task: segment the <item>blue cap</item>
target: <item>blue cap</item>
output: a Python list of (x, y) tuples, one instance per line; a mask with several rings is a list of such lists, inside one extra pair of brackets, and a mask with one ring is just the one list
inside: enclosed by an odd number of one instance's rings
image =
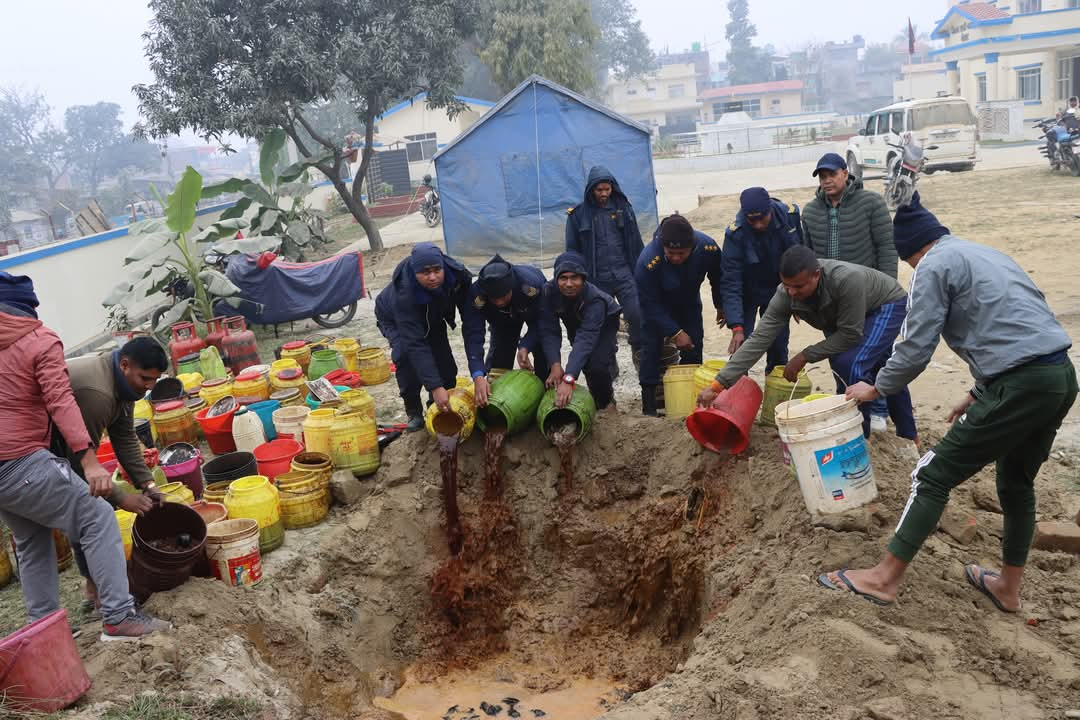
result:
[(429, 242), (422, 242), (415, 245), (411, 252), (410, 259), (412, 268), (415, 273), (427, 267), (443, 265), (443, 253), (438, 247)]
[(752, 187), (744, 190), (740, 196), (740, 203), (741, 209), (744, 215), (751, 214), (763, 214), (769, 212), (771, 208), (771, 204), (769, 195), (766, 189), (762, 187)]
[(828, 170), (832, 171), (843, 170), (847, 170), (847, 165), (843, 158), (838, 153), (827, 153), (820, 158), (812, 175), (816, 178), (821, 170)]
[(572, 273), (581, 275), (587, 278), (587, 273), (584, 256), (575, 251), (565, 251), (556, 258), (554, 265), (554, 275), (556, 279), (563, 273)]

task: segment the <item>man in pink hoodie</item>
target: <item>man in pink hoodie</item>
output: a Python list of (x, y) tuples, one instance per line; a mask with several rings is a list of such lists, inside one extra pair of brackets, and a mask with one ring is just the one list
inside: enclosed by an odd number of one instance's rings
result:
[[(24, 601), (31, 622), (59, 609), (59, 582), (51, 529), (58, 529), (83, 547), (91, 575), (98, 587), (102, 609), (104, 641), (135, 639), (172, 626), (141, 613), (130, 595), (121, 538), (112, 507), (103, 499), (113, 491), (110, 474), (100, 465), (73, 394), (60, 338), (36, 318), (37, 301), (30, 278), (0, 272), (0, 376), (6, 378), (0, 389), (0, 495), (0, 517), (11, 530), (16, 542)], [(69, 463), (49, 452), (51, 433), (60, 432), (86, 477), (86, 483), (74, 473)]]

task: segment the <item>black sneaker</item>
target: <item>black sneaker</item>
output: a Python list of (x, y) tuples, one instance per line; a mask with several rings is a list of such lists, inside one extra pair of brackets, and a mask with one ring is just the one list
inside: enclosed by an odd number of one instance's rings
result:
[(407, 433), (415, 432), (423, 429), (425, 425), (424, 417), (420, 416), (410, 416), (406, 424), (405, 429)]

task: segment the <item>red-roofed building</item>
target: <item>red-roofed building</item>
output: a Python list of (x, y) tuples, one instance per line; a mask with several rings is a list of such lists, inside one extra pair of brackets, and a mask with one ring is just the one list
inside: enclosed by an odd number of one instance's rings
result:
[(1009, 2), (960, 2), (953, 4), (932, 31), (932, 38), (944, 42), (944, 47), (931, 51), (932, 59), (945, 63), (947, 90), (952, 93), (961, 95), (974, 104), (998, 101), (1019, 101), (1024, 103), (1026, 118), (1045, 117), (1065, 107), (1070, 96), (1080, 95), (1080, 0), (1009, 0)]
[(802, 112), (802, 100), (803, 82), (799, 80), (780, 81), (731, 86), (705, 90), (699, 96), (702, 106), (702, 123), (713, 123), (727, 113), (744, 112), (754, 118), (797, 114)]

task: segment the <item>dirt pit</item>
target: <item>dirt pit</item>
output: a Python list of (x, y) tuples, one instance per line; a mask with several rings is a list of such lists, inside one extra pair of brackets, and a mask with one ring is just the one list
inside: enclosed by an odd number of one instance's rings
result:
[[(265, 581), (252, 590), (201, 579), (150, 599), (148, 610), (174, 622), (176, 631), (133, 645), (99, 644), (86, 633), (78, 641), (94, 683), (86, 702), (112, 701), (145, 689), (256, 696), (267, 705), (268, 718), (443, 718), (483, 720), (482, 702), (502, 706), (494, 717), (513, 717), (505, 698), (514, 698), (517, 716), (580, 720), (591, 718), (861, 718), (865, 717), (1054, 718), (1079, 705), (1080, 570), (1071, 555), (1033, 552), (1022, 615), (1004, 616), (963, 582), (964, 561), (996, 562), (1002, 519), (992, 508), (993, 478), (980, 476), (954, 494), (953, 507), (974, 514), (979, 529), (967, 545), (937, 532), (915, 563), (896, 606), (884, 609), (817, 587), (812, 578), (823, 570), (875, 561), (907, 499), (909, 462), (896, 438), (875, 436), (871, 450), (881, 498), (862, 511), (816, 526), (805, 511), (797, 483), (781, 463), (775, 431), (755, 426), (751, 456), (731, 459), (704, 452), (678, 422), (604, 412), (575, 454), (575, 485), (561, 493), (559, 452), (535, 431), (506, 439), (501, 496), (488, 497), (483, 438), (479, 432), (460, 447), (458, 488), (464, 546), (456, 558), (447, 549), (438, 455), (431, 437), (416, 433), (390, 445), (367, 498), (351, 508), (336, 508), (325, 526), (289, 534), (284, 549), (268, 556)], [(1065, 515), (1067, 464), (1051, 459), (1039, 478), (1041, 517)]]

